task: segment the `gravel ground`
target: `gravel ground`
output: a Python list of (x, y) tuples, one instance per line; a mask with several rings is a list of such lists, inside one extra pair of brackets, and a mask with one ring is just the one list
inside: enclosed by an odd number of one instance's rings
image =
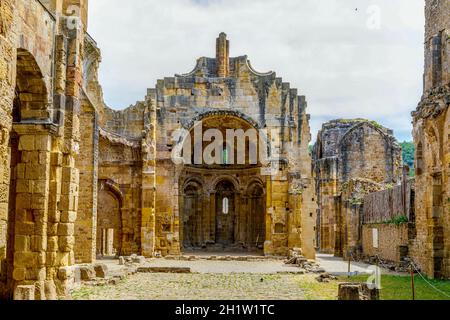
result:
[[(290, 266), (285, 266), (283, 261), (277, 260), (251, 261), (211, 261), (207, 260), (185, 261), (158, 259), (151, 259), (146, 262), (146, 266), (155, 267), (190, 267), (193, 273), (189, 274), (164, 274), (140, 273), (130, 276), (114, 285), (95, 286), (83, 285), (72, 292), (72, 298), (76, 300), (290, 300), (321, 299), (335, 299), (337, 294), (337, 282), (324, 284), (316, 281), (317, 274), (294, 274), (300, 269)], [(119, 269), (116, 260), (103, 261), (113, 273)]]
[(92, 287), (82, 287), (72, 293), (73, 299), (78, 300), (302, 300), (306, 299), (305, 291), (300, 284), (304, 282), (311, 282), (316, 281), (309, 276), (291, 275), (269, 275), (247, 274), (136, 274), (114, 286)]

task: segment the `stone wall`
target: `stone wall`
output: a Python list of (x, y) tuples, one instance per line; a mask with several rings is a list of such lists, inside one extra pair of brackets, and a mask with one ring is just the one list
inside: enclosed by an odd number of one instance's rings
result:
[(360, 204), (364, 195), (370, 192), (379, 190), (388, 185), (396, 184), (401, 176), (402, 160), (401, 149), (394, 137), (392, 130), (387, 129), (372, 121), (361, 119), (341, 119), (325, 123), (319, 133), (313, 153), (317, 200), (319, 207), (319, 216), (317, 227), (319, 234), (319, 247), (322, 252), (335, 254), (339, 256), (345, 255), (349, 248), (358, 246), (360, 235), (358, 231)]
[(397, 263), (401, 263), (408, 253), (409, 237), (409, 228), (407, 223), (398, 225), (392, 224), (366, 224), (362, 226), (362, 255), (366, 257), (373, 257), (377, 256), (382, 260)]
[[(220, 70), (226, 73), (226, 77), (217, 76), (217, 59), (207, 58), (200, 58), (195, 69), (191, 73), (168, 78), (158, 81), (155, 94), (152, 98), (156, 102), (157, 114), (157, 126), (156, 141), (157, 163), (156, 210), (161, 219), (173, 225), (172, 234), (158, 233), (161, 228), (157, 225), (156, 238), (168, 245), (167, 237), (171, 238), (172, 246), (165, 248), (158, 247), (157, 240), (157, 249), (173, 254), (179, 253), (179, 231), (182, 214), (179, 209), (178, 198), (182, 192), (179, 186), (185, 168), (174, 166), (171, 160), (172, 145), (171, 134), (178, 129), (192, 130), (192, 118), (207, 122), (212, 118), (228, 117), (245, 122), (255, 129), (278, 130), (282, 142), (281, 157), (285, 159), (287, 165), (272, 176), (258, 175), (264, 184), (267, 200), (265, 254), (286, 254), (289, 248), (302, 247), (307, 257), (314, 257), (314, 236), (315, 208), (309, 155), (307, 150), (310, 139), (309, 126), (304, 97), (299, 97), (296, 89), (292, 89), (272, 72), (266, 73), (259, 73), (253, 70), (246, 56), (229, 59), (229, 66)], [(275, 227), (278, 223), (284, 225), (284, 233), (275, 234)], [(225, 170), (221, 176), (233, 179), (236, 174)], [(208, 168), (204, 167), (204, 174), (209, 175)], [(241, 169), (244, 176), (246, 170)], [(219, 43), (225, 44), (223, 39)], [(208, 190), (209, 194), (215, 190)]]
[[(122, 111), (113, 111), (105, 105), (101, 87), (98, 82), (97, 72), (101, 57), (93, 39), (87, 42), (85, 56), (85, 94), (94, 113), (85, 117), (91, 123), (95, 113), (98, 118), (100, 138), (99, 144), (98, 180), (114, 183), (123, 196), (122, 219), (124, 232), (123, 239), (128, 238), (131, 245), (128, 249), (149, 256), (157, 252), (167, 255), (181, 253), (184, 223), (183, 210), (183, 186), (189, 180), (197, 176), (205, 181), (202, 187), (202, 214), (209, 217), (213, 205), (214, 189), (219, 181), (212, 181), (214, 177), (237, 181), (235, 190), (240, 196), (235, 204), (240, 215), (244, 218), (252, 200), (245, 198), (251, 183), (246, 177), (252, 176), (263, 187), (265, 234), (259, 236), (257, 247), (263, 247), (266, 254), (288, 254), (289, 248), (302, 247), (306, 256), (314, 258), (315, 220), (316, 210), (308, 145), (311, 138), (305, 98), (300, 96), (272, 72), (264, 74), (254, 71), (246, 57), (229, 58), (229, 42), (222, 33), (217, 41), (217, 58), (200, 58), (195, 69), (190, 73), (160, 80), (154, 89), (149, 89), (145, 100)], [(171, 140), (174, 132), (181, 129), (190, 130), (197, 119), (221, 127), (225, 124), (250, 129), (279, 130), (272, 139), (281, 141), (282, 158), (272, 161), (277, 167), (274, 175), (261, 174), (264, 168), (244, 166), (192, 168), (173, 164), (172, 155), (176, 142)], [(201, 246), (215, 241), (212, 221), (208, 224), (205, 217), (204, 230), (195, 234), (204, 234)], [(91, 148), (90, 143), (83, 140), (81, 148)], [(94, 212), (94, 204), (90, 200), (88, 212)], [(91, 159), (90, 152), (82, 153), (81, 157)], [(246, 238), (242, 230), (235, 237)], [(85, 190), (82, 181), (81, 190)]]
[[(70, 18), (61, 13), (57, 6), (49, 7), (57, 2), (44, 2), (19, 0), (15, 1), (2, 1), (0, 5), (0, 103), (1, 123), (3, 158), (0, 162), (1, 179), (0, 184), (1, 202), (0, 227), (0, 291), (10, 298), (15, 288), (22, 285), (34, 285), (36, 299), (53, 299), (66, 294), (71, 277), (70, 267), (74, 262), (73, 246), (74, 242), (74, 222), (76, 218), (78, 199), (78, 171), (75, 167), (75, 156), (78, 150), (79, 134), (79, 102), (80, 82), (82, 70), (80, 49), (83, 43), (85, 24), (69, 25), (66, 21)], [(63, 5), (67, 2), (57, 1)]]
[(426, 23), (425, 38), (425, 52), (424, 93), (417, 109), (413, 114), (414, 126), (413, 132), (416, 149), (416, 222), (417, 235), (411, 247), (411, 255), (416, 262), (429, 276), (438, 278), (445, 277), (450, 277), (450, 238), (446, 235), (450, 234), (449, 206), (450, 192), (449, 174), (450, 162), (450, 117), (449, 113), (450, 93), (450, 21), (449, 17), (450, 5), (448, 1), (442, 0), (427, 0), (425, 8)]
[(400, 264), (406, 261), (409, 257), (409, 250), (410, 242), (415, 236), (415, 186), (414, 179), (408, 179), (406, 170), (405, 168), (404, 176), (400, 185), (380, 191), (367, 194), (362, 200), (362, 211), (360, 224), (362, 229), (362, 236), (361, 240), (362, 248), (360, 255), (363, 258), (370, 258), (377, 257), (382, 260)]

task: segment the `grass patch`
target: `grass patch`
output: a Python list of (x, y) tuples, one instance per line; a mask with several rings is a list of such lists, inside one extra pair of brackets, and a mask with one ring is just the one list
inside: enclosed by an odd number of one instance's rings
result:
[[(409, 276), (403, 276), (383, 275), (381, 281), (382, 290), (381, 291), (381, 300), (412, 300), (411, 279)], [(415, 275), (415, 284), (416, 300), (450, 300), (450, 298), (432, 288), (419, 275)], [(450, 281), (434, 280), (427, 280), (433, 285), (440, 290), (446, 292), (450, 297)], [(346, 277), (340, 277), (339, 280), (345, 282), (364, 282), (367, 280), (367, 276), (354, 276), (349, 279)]]
[(338, 285), (339, 285), (338, 281), (331, 281), (327, 283), (321, 283), (317, 281), (315, 276), (306, 275), (306, 276), (297, 277), (295, 280), (298, 286), (303, 290), (305, 300), (337, 300), (338, 292)]

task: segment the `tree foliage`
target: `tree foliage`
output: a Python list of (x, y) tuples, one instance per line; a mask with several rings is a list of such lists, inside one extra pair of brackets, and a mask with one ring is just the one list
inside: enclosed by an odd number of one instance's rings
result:
[(412, 172), (413, 172), (415, 159), (415, 146), (413, 142), (408, 142), (404, 141), (406, 142), (401, 143), (401, 145), (403, 152), (403, 159), (404, 163), (408, 165), (410, 167), (411, 171)]

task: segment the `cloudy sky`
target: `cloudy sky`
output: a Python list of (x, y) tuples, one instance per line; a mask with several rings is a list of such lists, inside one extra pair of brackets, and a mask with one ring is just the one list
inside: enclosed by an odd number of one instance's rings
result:
[(114, 109), (122, 109), (144, 98), (147, 88), (154, 87), (157, 79), (191, 71), (197, 58), (201, 56), (215, 57), (215, 39), (221, 31), (226, 32), (231, 42), (231, 56), (248, 55), (254, 68), (261, 72), (274, 71), (308, 99), (313, 138), (323, 122), (331, 119), (360, 117), (369, 118), (395, 130), (396, 137), (401, 140), (410, 140), (412, 127), (410, 113), (416, 107), (422, 93), (424, 19), (424, 0), (196, 0), (131, 0), (92, 0), (90, 4), (89, 32), (98, 42), (103, 58), (100, 74), (107, 104)]

